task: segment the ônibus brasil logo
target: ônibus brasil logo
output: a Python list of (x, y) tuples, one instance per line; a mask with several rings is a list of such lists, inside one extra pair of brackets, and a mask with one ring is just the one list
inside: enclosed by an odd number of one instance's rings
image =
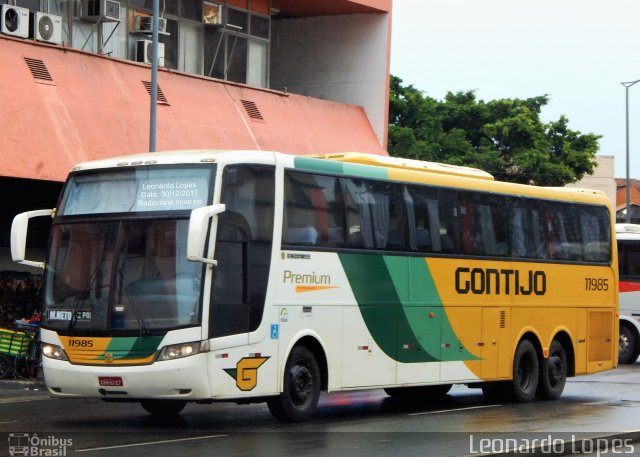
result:
[(51, 435), (41, 437), (36, 434), (22, 433), (10, 433), (8, 437), (9, 452), (10, 456), (30, 456), (53, 457), (62, 457), (67, 456), (67, 449), (73, 445), (72, 439), (68, 438), (61, 438)]

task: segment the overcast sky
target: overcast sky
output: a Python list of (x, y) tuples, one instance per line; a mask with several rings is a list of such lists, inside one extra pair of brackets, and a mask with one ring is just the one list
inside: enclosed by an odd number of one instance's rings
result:
[[(601, 135), (599, 155), (615, 155), (615, 176), (625, 178), (626, 151), (625, 134), (625, 89), (619, 82), (640, 79), (640, 0), (393, 0), (393, 13), (391, 59), (391, 73), (434, 98), (442, 99), (448, 91), (475, 90), (478, 99), (523, 98), (548, 94), (551, 100), (541, 113), (544, 123), (567, 115), (570, 129)], [(631, 178), (640, 178), (640, 83), (629, 89)]]

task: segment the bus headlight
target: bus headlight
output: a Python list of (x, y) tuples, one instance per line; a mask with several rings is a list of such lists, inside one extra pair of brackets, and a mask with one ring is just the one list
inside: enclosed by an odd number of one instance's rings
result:
[(157, 359), (158, 361), (171, 360), (191, 356), (203, 352), (207, 352), (209, 349), (208, 341), (200, 341), (196, 342), (184, 343), (166, 346), (161, 350)]
[(57, 345), (50, 344), (46, 343), (42, 343), (41, 347), (42, 355), (46, 356), (46, 357), (58, 360), (67, 361), (68, 359), (65, 352), (63, 348)]

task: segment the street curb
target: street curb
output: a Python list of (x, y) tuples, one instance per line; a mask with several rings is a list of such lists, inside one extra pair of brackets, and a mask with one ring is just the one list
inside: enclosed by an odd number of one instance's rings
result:
[(28, 393), (26, 392), (35, 393), (41, 391), (47, 392), (47, 389), (44, 380), (34, 379), (2, 379), (0, 382), (0, 399), (5, 395), (12, 395), (17, 392)]

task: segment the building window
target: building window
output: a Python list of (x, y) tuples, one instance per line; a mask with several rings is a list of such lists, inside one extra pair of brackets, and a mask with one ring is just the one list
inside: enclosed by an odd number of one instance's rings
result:
[[(166, 29), (160, 36), (160, 65), (172, 69), (262, 87), (269, 87), (269, 64), (271, 23), (270, 12), (271, 0), (162, 0), (160, 4), (160, 15), (166, 22)], [(84, 20), (80, 17), (78, 8), (61, 8), (57, 0), (16, 0), (17, 4), (35, 10), (43, 9), (51, 13), (63, 15), (72, 14), (73, 20), (63, 16), (63, 32), (74, 48), (150, 64), (150, 46), (139, 45), (139, 42), (151, 42), (152, 30), (136, 27), (136, 18), (152, 16), (153, 0), (119, 0), (121, 21), (108, 21), (97, 27), (95, 22)], [(72, 30), (66, 30), (68, 23), (73, 23)]]
[(178, 69), (178, 45), (179, 27), (178, 22), (179, 21), (167, 18), (167, 23), (166, 30), (167, 34), (163, 34), (159, 36), (159, 42), (164, 44), (164, 67), (174, 69)]
[[(32, 12), (41, 11), (40, 6), (40, 0), (18, 0), (13, 4), (20, 7), (27, 8)], [(4, 2), (0, 2), (1, 3), (11, 3), (13, 2), (8, 2), (2, 1)]]
[(225, 13), (220, 13), (219, 18), (220, 23), (212, 26), (205, 22), (204, 68), (206, 76), (262, 87), (268, 87), (268, 63), (270, 20), (268, 16), (262, 16), (255, 14), (251, 14), (247, 11), (227, 6)]

